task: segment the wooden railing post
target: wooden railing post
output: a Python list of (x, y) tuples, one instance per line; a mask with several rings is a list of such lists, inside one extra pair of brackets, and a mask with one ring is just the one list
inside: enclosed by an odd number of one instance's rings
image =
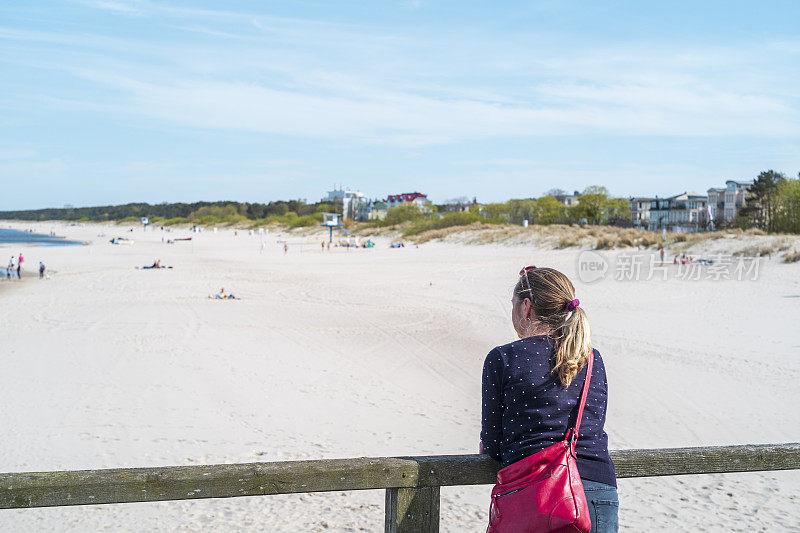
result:
[(440, 517), (440, 486), (432, 487), (406, 488), (390, 488), (386, 490), (386, 500), (385, 533), (438, 533)]

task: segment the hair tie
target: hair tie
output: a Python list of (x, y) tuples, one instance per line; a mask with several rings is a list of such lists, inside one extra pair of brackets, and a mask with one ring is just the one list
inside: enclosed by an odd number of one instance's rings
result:
[(578, 307), (580, 303), (579, 299), (576, 298), (567, 303), (566, 307), (567, 311), (571, 312), (575, 310), (574, 309)]

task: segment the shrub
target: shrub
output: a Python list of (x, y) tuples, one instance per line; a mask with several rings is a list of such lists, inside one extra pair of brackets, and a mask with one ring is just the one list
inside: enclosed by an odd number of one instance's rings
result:
[(440, 218), (418, 220), (403, 232), (403, 236), (410, 236), (417, 235), (423, 232), (433, 230), (446, 228), (456, 226), (464, 226), (483, 221), (483, 217), (475, 213), (467, 212), (456, 212), (446, 214)]
[(323, 218), (322, 212), (316, 212), (311, 214), (300, 216), (295, 212), (290, 211), (283, 215), (273, 215), (263, 218), (258, 219), (253, 221), (251, 227), (255, 227), (273, 224), (283, 225), (289, 228), (293, 228), (313, 226), (322, 222)]
[(124, 218), (123, 218), (116, 221), (116, 224), (120, 225), (127, 224), (136, 223), (140, 223), (141, 221), (140, 217), (133, 216), (129, 216)]
[(775, 252), (775, 248), (773, 246), (757, 245), (753, 245), (744, 248), (734, 253), (734, 255), (738, 256), (753, 257), (761, 257), (770, 255)]
[(615, 246), (615, 240), (610, 237), (599, 237), (596, 241), (595, 249), (613, 249)]
[(650, 235), (646, 234), (633, 241), (637, 244), (647, 248), (653, 247), (659, 243), (659, 239), (657, 237)]
[(182, 217), (173, 217), (175, 218), (166, 219), (163, 223), (164, 226), (171, 226), (179, 224), (185, 224), (189, 222), (186, 218)]
[(416, 204), (408, 203), (389, 209), (386, 215), (380, 223), (381, 226), (388, 226), (400, 224), (404, 222), (414, 221), (423, 219), (426, 215), (422, 212)]
[(574, 234), (566, 234), (559, 237), (557, 245), (558, 248), (562, 248), (578, 247), (580, 243), (578, 236)]
[(290, 228), (294, 228), (312, 226), (316, 225), (322, 222), (323, 218), (322, 213), (315, 213), (310, 215), (298, 216), (293, 217), (290, 221), (286, 223)]
[(788, 263), (792, 263), (800, 261), (800, 252), (799, 252), (795, 249), (794, 248), (792, 252), (788, 252), (784, 257), (784, 262)]

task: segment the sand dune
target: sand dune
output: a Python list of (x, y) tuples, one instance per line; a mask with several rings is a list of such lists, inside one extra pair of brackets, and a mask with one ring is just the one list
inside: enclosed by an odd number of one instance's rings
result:
[[(107, 242), (123, 228), (45, 224), (38, 228), (93, 242), (85, 247), (23, 248), (30, 268), (42, 259), (53, 274), (49, 281), (0, 282), (2, 361), (0, 383), (3, 472), (386, 455), (468, 453), (476, 450), (479, 430), (480, 370), (487, 351), (514, 338), (508, 318), (510, 291), (522, 264), (552, 265), (573, 278), (609, 373), (610, 397), (607, 427), (612, 449), (800, 441), (800, 415), (796, 408), (800, 369), (800, 265), (764, 258), (756, 280), (685, 280), (615, 281), (613, 268), (606, 279), (584, 284), (577, 277), (578, 250), (541, 250), (534, 247), (437, 243), (391, 250), (381, 237), (373, 250), (320, 249), (292, 244), (286, 256), (275, 232), (263, 238), (226, 230), (196, 234), (192, 243), (164, 244), (161, 232), (133, 231), (134, 246), (114, 246)], [(383, 491), (371, 491), (1, 512), (0, 531), (128, 530), (378, 531), (383, 529)], [(620, 481), (622, 527), (628, 530), (782, 531), (800, 528), (800, 471)], [(442, 531), (483, 531), (490, 487), (443, 488)], [(227, 302), (206, 299), (221, 286), (241, 299)], [(135, 271), (158, 258), (173, 270)], [(624, 250), (604, 255), (612, 264)]]

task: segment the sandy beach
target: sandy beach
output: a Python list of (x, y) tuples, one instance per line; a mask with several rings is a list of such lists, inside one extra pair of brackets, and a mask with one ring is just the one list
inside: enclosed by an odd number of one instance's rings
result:
[[(669, 252), (668, 279), (616, 280), (612, 268), (605, 279), (585, 284), (577, 273), (580, 250), (434, 242), (392, 250), (387, 238), (375, 237), (376, 248), (320, 250), (319, 239), (301, 247), (306, 238), (273, 230), (265, 237), (227, 229), (192, 234), (194, 240), (168, 244), (161, 239), (189, 236), (187, 229), (166, 233), (117, 226), (2, 223), (19, 229), (30, 227), (91, 243), (72, 247), (0, 247), (0, 255), (26, 254), (24, 280), (0, 282), (2, 356), (0, 374), (2, 471), (9, 472), (373, 456), (473, 453), (477, 449), (480, 426), (480, 374), (488, 350), (515, 339), (509, 318), (511, 290), (521, 265), (536, 264), (557, 267), (572, 279), (592, 326), (594, 344), (605, 360), (610, 390), (607, 430), (611, 449), (800, 442), (800, 332), (800, 266), (762, 257), (755, 280), (676, 279)], [(0, 531), (382, 531), (384, 491), (367, 491), (70, 508), (0, 511)], [(643, 479), (620, 481), (620, 522), (625, 531), (800, 531), (800, 471)], [(491, 486), (442, 489), (442, 532), (484, 531)], [(40, 259), (46, 263), (51, 279), (39, 281), (34, 270)], [(222, 287), (238, 299), (224, 301), (207, 299)], [(132, 245), (112, 245), (107, 241), (118, 234), (136, 240)], [(173, 269), (136, 270), (158, 259)], [(612, 264), (626, 250), (603, 252)], [(285, 255), (281, 238), (291, 243)]]

